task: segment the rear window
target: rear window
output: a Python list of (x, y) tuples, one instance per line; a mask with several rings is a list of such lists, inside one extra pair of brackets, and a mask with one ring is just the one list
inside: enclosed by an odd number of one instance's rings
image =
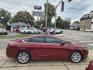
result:
[(44, 38), (40, 37), (32, 37), (34, 38), (30, 38), (23, 40), (26, 42), (32, 42), (43, 43), (45, 42)]

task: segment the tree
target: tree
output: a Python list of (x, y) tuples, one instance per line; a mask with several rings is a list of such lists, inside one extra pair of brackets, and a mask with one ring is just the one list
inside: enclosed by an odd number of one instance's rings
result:
[(15, 16), (9, 21), (12, 23), (17, 22), (21, 22), (26, 23), (32, 25), (34, 24), (34, 19), (29, 12), (25, 11), (20, 11), (18, 12), (17, 12)]
[[(49, 4), (45, 3), (44, 5), (45, 11), (45, 15), (47, 13), (47, 18), (48, 20), (47, 21), (49, 26), (51, 24), (51, 20), (56, 14), (55, 8), (52, 4), (48, 3)], [(46, 13), (46, 9), (48, 5), (48, 10)]]
[(70, 25), (70, 22), (65, 20), (64, 20), (59, 16), (56, 21), (56, 26), (57, 28), (68, 29)]
[(59, 16), (56, 20), (56, 27), (58, 28), (62, 28), (62, 21), (63, 21), (61, 17)]
[(65, 29), (69, 29), (70, 25), (70, 22), (65, 20), (62, 22), (62, 28)]
[(45, 19), (42, 20), (38, 20), (34, 22), (36, 23), (34, 24), (36, 28), (40, 28), (42, 24), (44, 28), (45, 26)]
[(10, 24), (15, 23), (17, 22), (15, 17), (12, 17), (9, 21)]
[(40, 26), (41, 22), (38, 20), (36, 21), (35, 21), (34, 25), (36, 28), (40, 28)]
[(11, 17), (11, 12), (10, 14), (7, 10), (1, 9), (0, 10), (0, 15), (1, 23), (6, 26), (8, 21), (9, 21)]

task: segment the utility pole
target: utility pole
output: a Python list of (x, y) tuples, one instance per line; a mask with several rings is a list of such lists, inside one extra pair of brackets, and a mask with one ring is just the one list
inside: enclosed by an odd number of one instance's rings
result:
[(45, 24), (46, 31), (47, 33), (47, 27), (48, 21), (47, 23), (48, 19), (48, 0), (46, 0), (46, 4), (47, 2), (46, 7), (46, 15), (45, 13), (46, 17), (46, 26)]
[[(48, 21), (47, 23), (48, 19), (48, 0), (46, 0), (46, 4), (47, 2), (46, 7), (46, 15), (45, 13), (46, 19), (46, 27), (45, 25), (46, 29), (46, 33), (47, 31), (47, 27)], [(55, 14), (56, 12), (56, 10), (59, 5), (62, 4), (61, 9), (61, 11), (64, 11), (64, 2), (65, 1), (61, 0), (60, 1), (57, 5), (56, 7), (55, 5)], [(56, 13), (55, 15), (55, 29), (56, 27), (56, 21), (57, 15)], [(68, 2), (71, 2), (73, 0), (68, 0)]]
[[(64, 11), (64, 2), (65, 1), (61, 0), (57, 5), (55, 8), (55, 13), (57, 8), (61, 3), (61, 11)], [(56, 22), (57, 14), (55, 14), (55, 29), (56, 27)], [(73, 0), (68, 0), (68, 2), (71, 2)]]
[(56, 29), (56, 20), (57, 16), (56, 11), (57, 7), (62, 3), (62, 0), (57, 4), (57, 6), (55, 8), (55, 26), (54, 26)]

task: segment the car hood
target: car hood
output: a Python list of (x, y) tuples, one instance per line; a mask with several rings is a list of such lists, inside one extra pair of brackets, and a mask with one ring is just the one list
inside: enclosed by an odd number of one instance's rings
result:
[(84, 48), (87, 47), (81, 44), (68, 41), (65, 41), (65, 45), (66, 44), (72, 47), (77, 47)]

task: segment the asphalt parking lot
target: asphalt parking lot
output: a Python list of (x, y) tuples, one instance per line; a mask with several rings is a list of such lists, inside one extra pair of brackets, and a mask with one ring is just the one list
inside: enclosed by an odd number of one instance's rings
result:
[(32, 61), (27, 64), (19, 64), (16, 60), (6, 57), (6, 54), (5, 49), (9, 40), (12, 40), (10, 39), (0, 39), (0, 70), (85, 70), (85, 69), (89, 63), (89, 61), (93, 60), (93, 50), (92, 43), (93, 45), (92, 40), (93, 37), (91, 36), (93, 35), (91, 32), (90, 34), (88, 33), (73, 31), (72, 31), (68, 30), (70, 31), (65, 31), (64, 34), (60, 35), (55, 35), (66, 40), (68, 40), (73, 41), (73, 42), (82, 44), (88, 47), (89, 51), (89, 55), (88, 58), (81, 62), (76, 64), (74, 63), (72, 63), (68, 61)]

